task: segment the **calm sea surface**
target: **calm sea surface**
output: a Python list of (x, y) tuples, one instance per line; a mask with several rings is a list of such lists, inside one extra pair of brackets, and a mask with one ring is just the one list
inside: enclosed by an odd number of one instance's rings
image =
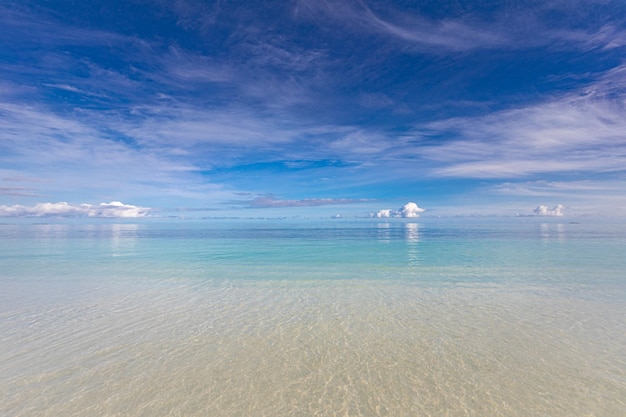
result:
[(425, 219), (417, 221), (231, 221), (64, 224), (0, 224), (0, 417), (8, 416), (481, 416), (582, 416), (623, 417), (626, 413), (626, 222), (525, 218), (495, 219)]

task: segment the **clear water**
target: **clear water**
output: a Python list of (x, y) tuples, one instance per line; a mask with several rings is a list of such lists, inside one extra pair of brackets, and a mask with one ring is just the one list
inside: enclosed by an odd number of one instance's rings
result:
[(0, 224), (0, 416), (604, 416), (626, 416), (626, 224), (586, 220), (576, 223), (521, 219), (423, 219), (419, 223), (363, 221), (291, 223), (285, 221), (116, 224)]

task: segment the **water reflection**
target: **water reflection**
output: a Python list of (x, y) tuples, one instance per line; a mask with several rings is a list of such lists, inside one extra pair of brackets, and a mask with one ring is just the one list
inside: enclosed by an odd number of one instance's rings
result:
[(41, 224), (34, 224), (32, 228), (28, 227), (19, 231), (27, 230), (26, 237), (30, 231), (32, 239), (31, 244), (34, 252), (36, 246), (39, 248), (41, 255), (48, 256), (54, 256), (62, 254), (65, 250), (65, 243), (69, 239), (70, 230), (67, 225), (57, 224), (49, 224), (43, 223)]
[(404, 225), (405, 229), (405, 238), (407, 245), (407, 249), (408, 261), (409, 265), (419, 265), (421, 260), (419, 252), (418, 244), (420, 240), (419, 224), (415, 223), (407, 223)]
[(566, 239), (565, 225), (561, 223), (554, 224), (542, 223), (539, 227), (539, 231), (542, 241), (546, 242), (555, 240), (559, 242), (564, 242)]
[(419, 231), (419, 224), (415, 223), (406, 223), (405, 226), (405, 238), (407, 242), (411, 243), (415, 243), (419, 242), (420, 238)]
[(111, 226), (111, 252), (113, 257), (124, 256), (128, 256), (134, 254), (138, 237), (137, 233), (138, 231), (138, 225), (134, 224), (115, 224)]
[(36, 239), (46, 240), (53, 239), (67, 238), (69, 229), (67, 225), (59, 224), (49, 224), (44, 223), (33, 225), (33, 237)]
[(391, 227), (389, 223), (378, 223), (377, 226), (377, 238), (380, 242), (385, 243), (390, 243), (391, 239)]

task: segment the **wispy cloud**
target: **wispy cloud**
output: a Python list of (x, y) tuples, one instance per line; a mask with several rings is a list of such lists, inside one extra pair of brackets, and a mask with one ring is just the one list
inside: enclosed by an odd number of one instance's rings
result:
[(29, 188), (21, 187), (0, 187), (0, 195), (12, 196), (25, 197), (36, 197), (40, 195), (33, 192), (33, 189)]
[(354, 130), (348, 131), (329, 144), (329, 150), (336, 152), (339, 155), (349, 155), (354, 158), (363, 158), (369, 155), (381, 155), (394, 146), (394, 141), (389, 140), (388, 136), (380, 132), (371, 131), (355, 128)]
[(387, 9), (387, 17), (383, 17), (365, 2), (321, 1), (314, 0), (302, 0), (296, 4), (296, 15), (300, 17), (308, 17), (325, 23), (329, 18), (344, 25), (355, 31), (370, 33), (375, 33), (407, 42), (417, 46), (432, 48), (438, 47), (453, 50), (463, 50), (472, 49), (480, 45), (492, 45), (502, 43), (498, 36), (483, 29), (474, 28), (459, 21), (452, 20), (438, 21), (430, 20), (418, 14), (404, 13)]
[(222, 2), (218, 0), (210, 2), (199, 0), (179, 0), (175, 1), (165, 0), (158, 0), (150, 3), (150, 5), (159, 6), (176, 16), (178, 25), (185, 29), (203, 32), (209, 26), (215, 23), (220, 11)]
[(150, 213), (151, 209), (149, 208), (125, 204), (116, 201), (108, 203), (102, 203), (98, 205), (88, 204), (70, 204), (66, 202), (50, 203), (40, 203), (30, 207), (21, 205), (5, 206), (0, 205), (0, 217), (90, 217), (113, 218), (130, 218), (145, 217)]
[(44, 186), (48, 181), (40, 178), (20, 176), (18, 171), (7, 169), (0, 169), (0, 195), (12, 197), (27, 197), (31, 198), (38, 197), (44, 197), (41, 193), (40, 187)]
[(146, 146), (153, 145), (170, 145), (189, 149), (196, 145), (202, 145), (235, 146), (239, 148), (262, 148), (266, 145), (288, 142), (297, 130), (290, 131), (290, 127), (277, 125), (277, 120), (266, 119), (245, 108), (205, 109), (199, 109), (195, 107), (166, 103), (162, 106), (152, 106), (136, 109), (144, 115), (135, 122), (131, 122), (121, 125), (124, 133)]
[[(0, 159), (6, 179), (20, 172), (48, 180), (45, 184), (29, 181), (33, 194), (47, 194), (69, 189), (76, 193), (81, 192), (97, 193), (104, 196), (110, 196), (113, 189), (118, 194), (111, 197), (129, 197), (137, 194), (157, 196), (183, 196), (191, 194), (197, 196), (214, 194), (229, 198), (233, 196), (200, 179), (197, 167), (188, 161), (151, 149), (142, 148), (133, 140), (115, 131), (116, 118), (109, 119), (101, 114), (84, 114), (79, 117), (64, 117), (41, 107), (0, 102)], [(125, 184), (121, 189), (118, 184)]]
[(611, 24), (606, 24), (599, 28), (596, 32), (588, 33), (586, 37), (580, 40), (583, 44), (591, 48), (612, 49), (626, 47), (626, 31)]
[(368, 9), (361, 15), (367, 25), (376, 28), (381, 33), (418, 45), (435, 48), (442, 47), (451, 50), (464, 50), (493, 47), (506, 43), (506, 39), (494, 32), (469, 26), (461, 21), (450, 20), (435, 22), (418, 17), (407, 19), (401, 23), (395, 23), (381, 18)]
[(160, 71), (156, 71), (144, 72), (146, 76), (154, 78), (162, 84), (173, 84), (177, 87), (185, 89), (193, 88), (202, 83), (232, 83), (237, 75), (237, 69), (228, 64), (211, 57), (191, 52), (175, 46), (169, 46), (166, 53), (157, 58), (157, 63), (161, 66)]
[[(442, 163), (441, 167), (435, 170), (434, 175), (483, 178), (509, 178), (541, 173), (590, 172), (622, 172), (626, 164), (626, 107), (618, 100), (608, 98), (602, 90), (580, 95), (569, 95), (543, 103), (522, 108), (502, 111), (476, 118), (456, 118), (428, 124), (431, 134), (446, 135), (453, 139), (440, 145), (428, 146), (420, 149), (420, 153), (428, 158)], [(596, 83), (590, 90), (601, 88), (601, 83)]]
[(249, 207), (260, 208), (296, 207), (312, 207), (332, 205), (356, 204), (372, 201), (368, 199), (357, 199), (335, 198), (315, 198), (295, 200), (287, 200), (277, 199), (273, 197), (257, 197), (253, 199), (242, 203), (249, 205)]
[(610, 180), (589, 180), (567, 181), (548, 181), (542, 180), (536, 181), (514, 182), (503, 183), (493, 187), (491, 190), (497, 193), (514, 196), (543, 197), (565, 197), (572, 198), (572, 196), (578, 195), (585, 199), (604, 199), (608, 197), (618, 197), (626, 202), (626, 184), (620, 179), (614, 179)]
[[(490, 15), (480, 17), (472, 12), (470, 6), (466, 12), (450, 13), (444, 18), (437, 18), (420, 12), (418, 7), (411, 10), (403, 10), (397, 6), (378, 7), (365, 1), (353, 2), (326, 0), (301, 0), (296, 4), (296, 16), (306, 16), (322, 22), (329, 18), (345, 25), (355, 31), (374, 33), (403, 42), (420, 50), (435, 53), (500, 48), (522, 48), (542, 46), (561, 49), (566, 48), (586, 49), (595, 48), (615, 48), (624, 46), (626, 32), (613, 25), (604, 25), (579, 28), (579, 18), (585, 14), (579, 9), (575, 11), (573, 5), (556, 2), (546, 2), (531, 8), (520, 8), (514, 12), (503, 3), (500, 8), (496, 7)], [(554, 26), (554, 21), (548, 21), (548, 17), (556, 14), (566, 16), (571, 15), (572, 19), (562, 19), (559, 26)]]
[(63, 24), (59, 21), (30, 10), (26, 4), (16, 2), (10, 7), (0, 4), (0, 21), (3, 26), (3, 30), (9, 33), (21, 42), (28, 42), (33, 44), (50, 46), (69, 45), (109, 46), (113, 44), (126, 43), (134, 39), (115, 32), (99, 30), (94, 28), (86, 29)]

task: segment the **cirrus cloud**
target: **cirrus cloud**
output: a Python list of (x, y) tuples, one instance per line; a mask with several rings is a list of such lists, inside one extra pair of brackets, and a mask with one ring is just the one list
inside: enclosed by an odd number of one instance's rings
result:
[(247, 202), (250, 207), (257, 208), (295, 207), (311, 207), (331, 205), (351, 204), (368, 202), (368, 199), (357, 199), (335, 198), (311, 198), (296, 200), (286, 200), (276, 199), (270, 196), (268, 197), (257, 197)]
[(428, 124), (427, 129), (438, 135), (448, 135), (451, 139), (442, 144), (421, 147), (420, 154), (442, 164), (433, 171), (435, 175), (446, 177), (487, 178), (514, 178), (550, 173), (593, 172), (611, 173), (622, 172), (625, 165), (625, 154), (626, 109), (621, 101), (611, 97), (609, 91), (624, 91), (626, 87), (623, 78), (615, 79), (626, 69), (623, 65), (619, 71), (615, 70), (579, 94), (571, 94), (542, 103), (515, 109), (504, 110), (476, 118), (453, 118)]

